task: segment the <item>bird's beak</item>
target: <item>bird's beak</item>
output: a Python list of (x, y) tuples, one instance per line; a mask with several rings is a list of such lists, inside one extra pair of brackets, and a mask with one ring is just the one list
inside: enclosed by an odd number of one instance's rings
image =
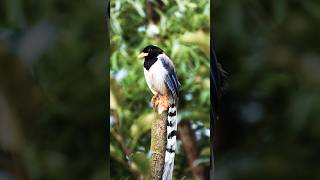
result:
[(144, 58), (144, 57), (148, 56), (148, 53), (145, 53), (143, 52), (139, 54), (138, 57), (140, 59)]

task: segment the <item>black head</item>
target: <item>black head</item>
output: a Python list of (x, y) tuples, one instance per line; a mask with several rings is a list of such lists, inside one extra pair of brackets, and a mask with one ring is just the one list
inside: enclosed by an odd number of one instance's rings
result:
[(158, 47), (154, 45), (149, 45), (144, 48), (139, 56), (141, 58), (145, 57), (143, 58), (147, 59), (152, 59), (158, 56), (158, 55), (163, 53), (163, 50)]

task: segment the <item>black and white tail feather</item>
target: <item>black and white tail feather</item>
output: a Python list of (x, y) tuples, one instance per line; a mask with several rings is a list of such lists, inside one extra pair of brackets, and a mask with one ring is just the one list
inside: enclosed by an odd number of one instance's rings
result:
[(165, 162), (163, 172), (162, 180), (171, 180), (172, 178), (173, 170), (174, 166), (174, 162), (176, 147), (176, 143), (177, 123), (177, 109), (176, 105), (177, 99), (178, 98), (170, 97), (170, 106), (168, 111), (167, 134), (167, 140), (165, 158)]

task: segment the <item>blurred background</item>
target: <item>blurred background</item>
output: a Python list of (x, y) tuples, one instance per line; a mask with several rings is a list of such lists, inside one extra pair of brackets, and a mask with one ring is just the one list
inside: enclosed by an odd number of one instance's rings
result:
[(110, 131), (111, 179), (132, 179), (140, 177), (146, 177), (150, 174), (149, 169), (149, 160), (151, 156), (150, 147), (150, 129), (151, 123), (155, 118), (155, 114), (149, 102), (153, 96), (145, 81), (143, 71), (143, 61), (136, 57), (146, 45), (154, 44), (162, 48), (175, 64), (178, 78), (182, 86), (178, 115), (180, 122), (178, 126), (178, 149), (176, 154), (174, 172), (174, 179), (209, 179), (208, 173), (210, 150), (209, 134), (210, 120), (209, 114), (210, 80), (209, 72), (210, 62), (210, 45), (209, 41), (210, 25), (210, 4), (208, 0), (178, 0), (174, 1), (164, 0), (119, 0), (111, 2), (111, 18), (110, 22), (111, 32), (110, 37), (111, 41), (110, 96)]
[(304, 1), (292, 0), (232, 0), (228, 1), (214, 0), (211, 5), (213, 35), (215, 43), (215, 48), (218, 59), (229, 74), (227, 89), (222, 100), (222, 119), (217, 122), (215, 162), (215, 176), (217, 180), (266, 179), (319, 179), (320, 125), (320, 54), (319, 37), (320, 27), (320, 2), (315, 0)]
[[(135, 56), (147, 44), (153, 43), (161, 46), (173, 60), (177, 68), (179, 79), (183, 86), (179, 116), (182, 127), (188, 130), (186, 136), (194, 134), (197, 155), (192, 159), (200, 169), (195, 172), (189, 168), (189, 161), (184, 144), (180, 141), (176, 158), (175, 177), (191, 179), (207, 169), (208, 163), (209, 82), (209, 39), (209, 6), (206, 1), (163, 0), (149, 5), (140, 0), (112, 1), (111, 72), (111, 134), (109, 147), (107, 130), (109, 123), (107, 103), (109, 76), (106, 58), (109, 54), (106, 9), (107, 2), (84, 0), (78, 3), (59, 0), (36, 1), (32, 0), (2, 0), (0, 4), (0, 179), (106, 179), (106, 153), (110, 147), (113, 179), (131, 179), (136, 176), (144, 176), (149, 165), (143, 161), (149, 157), (151, 108), (148, 103), (152, 95), (144, 82), (142, 64)], [(222, 100), (222, 118), (216, 125), (215, 177), (219, 180), (240, 179), (317, 179), (320, 168), (318, 161), (320, 133), (319, 115), (320, 109), (320, 63), (319, 58), (320, 2), (315, 0), (304, 1), (292, 0), (232, 0), (228, 1), (214, 0), (211, 4), (211, 21), (217, 57), (229, 75), (227, 89)]]
[(0, 4), (0, 180), (27, 179), (95, 179), (103, 180), (107, 179), (106, 153), (108, 148), (106, 139), (107, 119), (107, 79), (108, 75), (106, 66), (107, 48), (108, 44), (106, 26), (106, 1), (93, 0), (84, 0), (80, 2), (57, 0), (38, 1), (32, 0), (2, 0)]

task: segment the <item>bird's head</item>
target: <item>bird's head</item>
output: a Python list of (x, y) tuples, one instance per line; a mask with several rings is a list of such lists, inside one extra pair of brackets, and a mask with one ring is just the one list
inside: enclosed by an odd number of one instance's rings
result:
[(138, 58), (143, 59), (143, 58), (147, 60), (147, 59), (151, 59), (157, 57), (158, 55), (163, 53), (163, 50), (158, 47), (154, 45), (149, 45), (147, 46), (146, 46), (138, 56)]

